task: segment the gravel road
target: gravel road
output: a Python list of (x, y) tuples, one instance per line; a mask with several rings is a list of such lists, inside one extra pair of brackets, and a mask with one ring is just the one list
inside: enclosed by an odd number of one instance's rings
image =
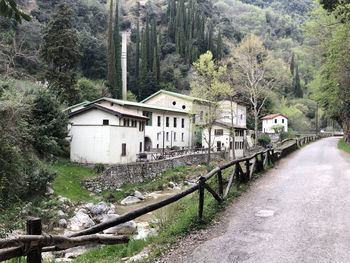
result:
[(337, 149), (338, 138), (328, 138), (310, 144), (277, 163), (275, 168), (266, 173), (264, 177), (253, 183), (251, 188), (236, 201), (223, 215), (223, 219), (214, 226), (212, 231), (204, 232), (183, 240), (183, 245), (163, 257), (159, 262), (255, 262), (263, 263), (306, 262), (330, 262), (335, 263), (342, 262), (350, 262), (350, 155)]

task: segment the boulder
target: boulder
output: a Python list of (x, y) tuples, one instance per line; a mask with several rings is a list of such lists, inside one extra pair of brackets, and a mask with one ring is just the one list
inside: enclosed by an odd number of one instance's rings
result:
[(173, 182), (169, 182), (168, 185), (169, 188), (174, 189), (176, 186), (177, 185)]
[(47, 193), (49, 195), (53, 195), (54, 193), (54, 191), (51, 187), (47, 186), (46, 194)]
[(70, 221), (69, 228), (70, 228), (74, 231), (78, 231), (89, 228), (95, 225), (94, 221), (88, 215), (82, 211), (84, 209), (80, 209), (75, 215), (74, 217), (70, 219)]
[(60, 210), (57, 212), (60, 217), (64, 217), (67, 215), (61, 210)]
[(85, 208), (87, 208), (93, 216), (99, 215), (105, 213), (109, 210), (109, 206), (104, 202), (102, 202), (104, 201), (100, 202), (95, 205), (90, 203), (85, 206)]
[(108, 229), (103, 231), (104, 234), (109, 234), (124, 235), (137, 234), (137, 224), (133, 221), (129, 221), (127, 222), (114, 227), (112, 227)]
[(59, 223), (59, 227), (62, 228), (66, 228), (67, 226), (67, 221), (64, 219), (60, 219), (58, 225)]
[(134, 196), (140, 199), (140, 200), (144, 200), (145, 198), (142, 194), (141, 192), (137, 191), (135, 191), (134, 194)]
[(142, 201), (138, 198), (134, 196), (129, 196), (127, 197), (121, 201), (121, 204), (124, 205), (134, 204)]
[[(133, 221), (129, 221), (127, 222), (114, 227), (112, 227), (103, 231), (104, 234), (112, 234), (123, 235), (136, 234), (137, 232), (137, 224)], [(119, 215), (115, 214), (107, 214), (109, 215), (104, 215), (104, 219), (101, 221), (104, 222), (115, 219), (119, 217)]]

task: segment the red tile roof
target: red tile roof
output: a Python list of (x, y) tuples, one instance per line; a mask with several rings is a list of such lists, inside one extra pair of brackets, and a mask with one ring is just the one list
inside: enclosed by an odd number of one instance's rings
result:
[(277, 114), (272, 114), (265, 116), (261, 118), (263, 120), (268, 119), (272, 119), (279, 116), (282, 116), (288, 119), (290, 119), (288, 117), (280, 113), (275, 113)]

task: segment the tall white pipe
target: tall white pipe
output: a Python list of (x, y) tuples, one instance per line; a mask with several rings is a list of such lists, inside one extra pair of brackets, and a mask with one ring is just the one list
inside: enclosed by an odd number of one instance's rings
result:
[(122, 73), (122, 98), (123, 100), (127, 100), (127, 32), (122, 32), (122, 50), (121, 55)]

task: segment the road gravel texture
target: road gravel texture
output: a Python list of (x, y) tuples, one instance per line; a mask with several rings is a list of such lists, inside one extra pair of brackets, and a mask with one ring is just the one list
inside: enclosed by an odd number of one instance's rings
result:
[(248, 191), (241, 196), (233, 205), (226, 210), (222, 216), (222, 220), (214, 225), (211, 230), (203, 231), (186, 238), (180, 243), (179, 247), (161, 258), (156, 262), (224, 262), (280, 263), (289, 262), (326, 262), (339, 263), (350, 262), (350, 155), (337, 149), (338, 138), (331, 137), (312, 143), (293, 153), (277, 163), (275, 167), (265, 174), (264, 177), (254, 182)]

